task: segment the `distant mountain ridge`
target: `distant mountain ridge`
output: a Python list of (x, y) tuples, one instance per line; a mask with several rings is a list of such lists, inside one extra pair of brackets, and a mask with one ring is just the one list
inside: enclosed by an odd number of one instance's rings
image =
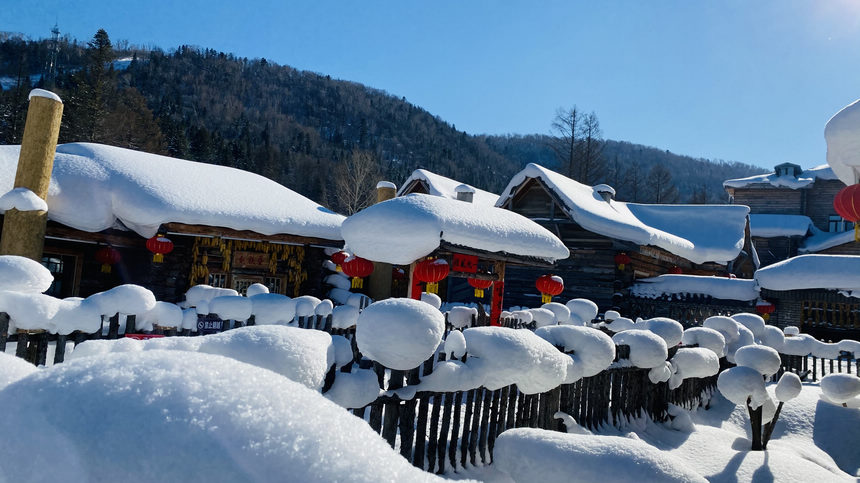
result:
[[(94, 94), (88, 72), (100, 70), (92, 64), (93, 47), (65, 38), (59, 40), (55, 77), (41, 80), (67, 100), (60, 142), (91, 140), (194, 160), (231, 166), (260, 173), (334, 209), (346, 209), (335, 180), (353, 177), (355, 153), (360, 152), (373, 163), (372, 175), (401, 183), (415, 168), (423, 168), (498, 193), (515, 173), (530, 161), (558, 169), (544, 135), (510, 136), (470, 135), (404, 99), (360, 84), (275, 64), (264, 59), (244, 59), (210, 49), (182, 46), (172, 51), (135, 49), (122, 44), (112, 50), (104, 78), (109, 80), (101, 95)], [(608, 141), (604, 153), (608, 162), (614, 163), (613, 173), (620, 198), (625, 199), (624, 175), (637, 168), (646, 174), (652, 165), (663, 164), (670, 169), (683, 201), (688, 201), (699, 188), (708, 192), (707, 201), (719, 202), (725, 198), (721, 185), (724, 179), (748, 176), (765, 170), (740, 163), (710, 162), (624, 142)], [(28, 90), (33, 86), (33, 77), (43, 73), (51, 48), (50, 40), (33, 41), (0, 33), (0, 77), (6, 78), (0, 97), (0, 143), (19, 143)], [(87, 107), (100, 115), (91, 130), (82, 130)], [(360, 180), (370, 190), (376, 181)], [(111, 61), (123, 58), (122, 66)]]

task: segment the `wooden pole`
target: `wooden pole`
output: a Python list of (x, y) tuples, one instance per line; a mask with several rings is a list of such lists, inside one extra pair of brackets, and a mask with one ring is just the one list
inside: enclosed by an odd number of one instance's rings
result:
[[(374, 270), (369, 277), (368, 284), (368, 295), (375, 300), (383, 300), (391, 297), (392, 273), (392, 265), (387, 263), (379, 262), (373, 262), (374, 266)], [(393, 183), (386, 181), (380, 181), (377, 185), (377, 203), (393, 199), (396, 195), (396, 187)]]
[(491, 298), (490, 326), (498, 326), (500, 325), (499, 321), (503, 306), (504, 283), (505, 269), (505, 261), (494, 262), (494, 273), (498, 276), (498, 280), (493, 283)]
[[(63, 104), (59, 97), (50, 92), (35, 88), (30, 94), (30, 101), (21, 146), (14, 187), (28, 189), (44, 200), (47, 196), (59, 132), (63, 108)], [(0, 239), (0, 254), (22, 256), (41, 262), (47, 218), (47, 211), (20, 211), (14, 208), (5, 213), (2, 232)]]

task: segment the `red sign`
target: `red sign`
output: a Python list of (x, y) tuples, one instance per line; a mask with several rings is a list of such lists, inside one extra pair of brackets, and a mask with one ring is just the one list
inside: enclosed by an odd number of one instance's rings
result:
[(476, 256), (459, 254), (453, 254), (452, 270), (459, 272), (472, 273), (476, 273), (478, 266), (478, 257)]
[(166, 336), (159, 334), (125, 334), (125, 337), (128, 338), (139, 340), (144, 340), (156, 338), (161, 338)]
[(504, 280), (494, 281), (493, 286), (490, 320), (492, 326), (498, 326), (500, 325), (499, 321), (503, 306)]
[(233, 255), (233, 268), (251, 268), (264, 269), (269, 267), (270, 256), (264, 253), (244, 251), (235, 251)]

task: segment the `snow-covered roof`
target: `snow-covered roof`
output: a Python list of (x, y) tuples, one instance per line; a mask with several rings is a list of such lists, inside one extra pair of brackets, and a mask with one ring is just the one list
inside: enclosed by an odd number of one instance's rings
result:
[(813, 226), (811, 230), (812, 234), (804, 240), (803, 244), (799, 248), (800, 253), (815, 253), (837, 246), (855, 241), (855, 235), (853, 230), (842, 232), (829, 232), (823, 231)]
[(779, 262), (756, 271), (755, 278), (760, 287), (771, 290), (830, 289), (852, 291), (860, 290), (860, 256), (840, 255), (802, 255)]
[(718, 299), (747, 301), (757, 299), (758, 291), (754, 280), (712, 276), (678, 275), (667, 274), (656, 277), (638, 280), (630, 289), (631, 294), (638, 297), (655, 298), (665, 295), (690, 294), (707, 295)]
[(486, 252), (507, 254), (540, 259), (551, 262), (569, 257), (569, 251), (559, 239), (549, 231), (531, 220), (510, 211), (480, 204), (467, 203), (442, 197), (422, 194), (411, 194), (373, 205), (347, 218), (342, 225), (343, 238), (348, 246), (356, 255), (375, 261), (397, 264), (408, 264), (435, 251), (443, 242)]
[(743, 188), (755, 184), (768, 184), (774, 187), (781, 187), (793, 189), (797, 189), (809, 187), (817, 180), (834, 180), (838, 179), (831, 167), (825, 164), (805, 170), (798, 176), (784, 175), (778, 176), (775, 172), (736, 179), (730, 179), (723, 182), (723, 186), (727, 188)]
[(751, 236), (768, 238), (772, 237), (805, 236), (813, 226), (810, 217), (799, 215), (771, 214), (750, 214), (750, 228)]
[(595, 189), (536, 164), (532, 163), (514, 176), (495, 205), (502, 206), (514, 195), (514, 190), (529, 178), (539, 178), (560, 200), (566, 213), (577, 223), (587, 230), (612, 238), (629, 241), (642, 245), (654, 245), (696, 263), (713, 262), (723, 263), (735, 259), (743, 248), (748, 207), (739, 205), (680, 205), (628, 203), (614, 200), (606, 201)]
[[(340, 225), (345, 218), (281, 185), (262, 176), (232, 168), (184, 160), (92, 143), (72, 143), (58, 146), (47, 200), (49, 219), (83, 231), (96, 232), (116, 226), (118, 221), (144, 237), (152, 237), (162, 224), (171, 222), (223, 227), (239, 230), (248, 230), (265, 235), (283, 234), (340, 240)], [(0, 146), (0, 193), (9, 192), (13, 187), (20, 146)]]
[[(412, 173), (404, 182), (399, 191), (397, 196), (402, 196), (413, 181), (423, 181), (427, 187), (430, 195), (439, 196), (452, 199), (457, 199), (457, 188), (463, 184), (463, 183), (441, 175), (422, 169), (416, 169)], [(472, 203), (483, 205), (494, 206), (499, 197), (497, 194), (492, 193), (472, 187), (474, 191)]]
[(827, 161), (837, 177), (847, 185), (851, 185), (860, 182), (860, 99), (843, 108), (828, 121), (825, 127), (824, 134), (827, 145)]

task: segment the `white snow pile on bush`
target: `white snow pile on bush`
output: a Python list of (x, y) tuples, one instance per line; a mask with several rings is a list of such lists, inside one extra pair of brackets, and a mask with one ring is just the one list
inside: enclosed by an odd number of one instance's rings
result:
[(556, 322), (559, 324), (565, 324), (570, 323), (574, 325), (584, 325), (577, 315), (576, 320), (571, 320), (571, 311), (567, 306), (556, 302), (551, 302), (542, 305), (540, 308), (550, 310), (554, 314)]
[(295, 301), (289, 297), (284, 295), (271, 293), (259, 293), (249, 296), (252, 306), (252, 313), (254, 317), (256, 325), (284, 324), (291, 322), (295, 317)]
[(557, 321), (556, 316), (554, 312), (548, 309), (544, 308), (536, 308), (534, 309), (530, 309), (529, 312), (532, 316), (532, 320), (537, 328), (552, 325), (556, 325)]
[(591, 328), (566, 325), (562, 326), (549, 326), (536, 329), (535, 334), (551, 343), (555, 346), (562, 347), (564, 352), (569, 354), (574, 364), (568, 368), (565, 383), (571, 383), (583, 377), (591, 377), (608, 368), (615, 358), (615, 344), (609, 336), (598, 330)]
[(716, 375), (719, 371), (719, 357), (711, 350), (707, 348), (701, 347), (690, 348), (682, 347), (676, 353), (670, 361), (672, 370), (672, 374), (669, 380), (669, 388), (674, 389), (680, 386), (684, 379), (695, 378), (702, 378)]
[(493, 466), (506, 473), (517, 483), (564, 483), (575, 481), (640, 482), (640, 481), (686, 483), (708, 481), (681, 460), (639, 440), (614, 436), (592, 436), (566, 433), (530, 428), (509, 429), (499, 436), (495, 444)]
[(856, 407), (860, 406), (860, 399), (860, 379), (856, 375), (846, 374), (831, 374), (822, 378), (820, 385), (822, 392), (828, 401), (847, 406), (849, 402), (853, 402), (852, 406)]
[(454, 306), (447, 313), (447, 319), (448, 323), (455, 328), (462, 328), (471, 326), (473, 317), (477, 317), (478, 313), (477, 308), (462, 306)]
[(692, 327), (684, 331), (682, 338), (682, 343), (687, 346), (698, 345), (699, 347), (706, 348), (715, 353), (718, 358), (725, 356), (725, 337), (718, 331), (713, 329), (702, 327)]
[[(588, 299), (579, 298), (570, 300), (565, 304), (570, 311), (572, 325), (582, 325), (590, 323), (597, 317), (598, 312), (598, 308), (597, 304)], [(577, 320), (572, 320), (575, 316)]]
[(232, 289), (214, 287), (204, 284), (191, 286), (185, 294), (185, 301), (180, 305), (184, 308), (193, 307), (197, 307), (200, 302), (208, 302), (217, 297), (230, 295), (235, 296), (239, 295), (237, 291)]
[(648, 319), (635, 324), (636, 329), (648, 330), (660, 336), (666, 343), (667, 347), (673, 347), (681, 343), (684, 330), (683, 326), (678, 322), (672, 319), (663, 317), (655, 317), (657, 318)]
[(145, 351), (82, 359), (35, 372), (0, 391), (0, 404), (11, 417), (0, 419), (0, 434), (14, 434), (15, 438), (0, 438), (0, 479), (7, 481), (57, 481), (190, 482), (281, 481), (323, 482), (336, 481), (441, 481), (437, 477), (414, 468), (363, 422), (315, 392), (270, 371), (224, 357), (207, 354), (165, 351)]
[(667, 361), (668, 353), (666, 342), (660, 336), (650, 331), (637, 329), (632, 329), (616, 333), (612, 338), (616, 345), (626, 345), (630, 347), (629, 363), (636, 367), (650, 369), (663, 365)]
[(423, 377), (420, 384), (396, 391), (402, 398), (411, 399), (417, 391), (447, 392), (474, 389), (482, 386), (493, 390), (517, 383), (520, 392), (533, 394), (547, 391), (556, 387), (564, 382), (569, 368), (573, 363), (572, 359), (558, 350), (551, 344), (528, 330), (519, 330), (500, 327), (480, 327), (466, 329), (462, 332), (466, 343), (467, 359), (465, 363), (455, 360), (442, 362), (436, 365), (432, 374)]
[(426, 303), (412, 299), (394, 298), (376, 302), (365, 308), (359, 316), (356, 328), (356, 338), (359, 349), (364, 356), (390, 369), (407, 370), (417, 367), (434, 354), (442, 339), (444, 331), (444, 317), (440, 311)]

